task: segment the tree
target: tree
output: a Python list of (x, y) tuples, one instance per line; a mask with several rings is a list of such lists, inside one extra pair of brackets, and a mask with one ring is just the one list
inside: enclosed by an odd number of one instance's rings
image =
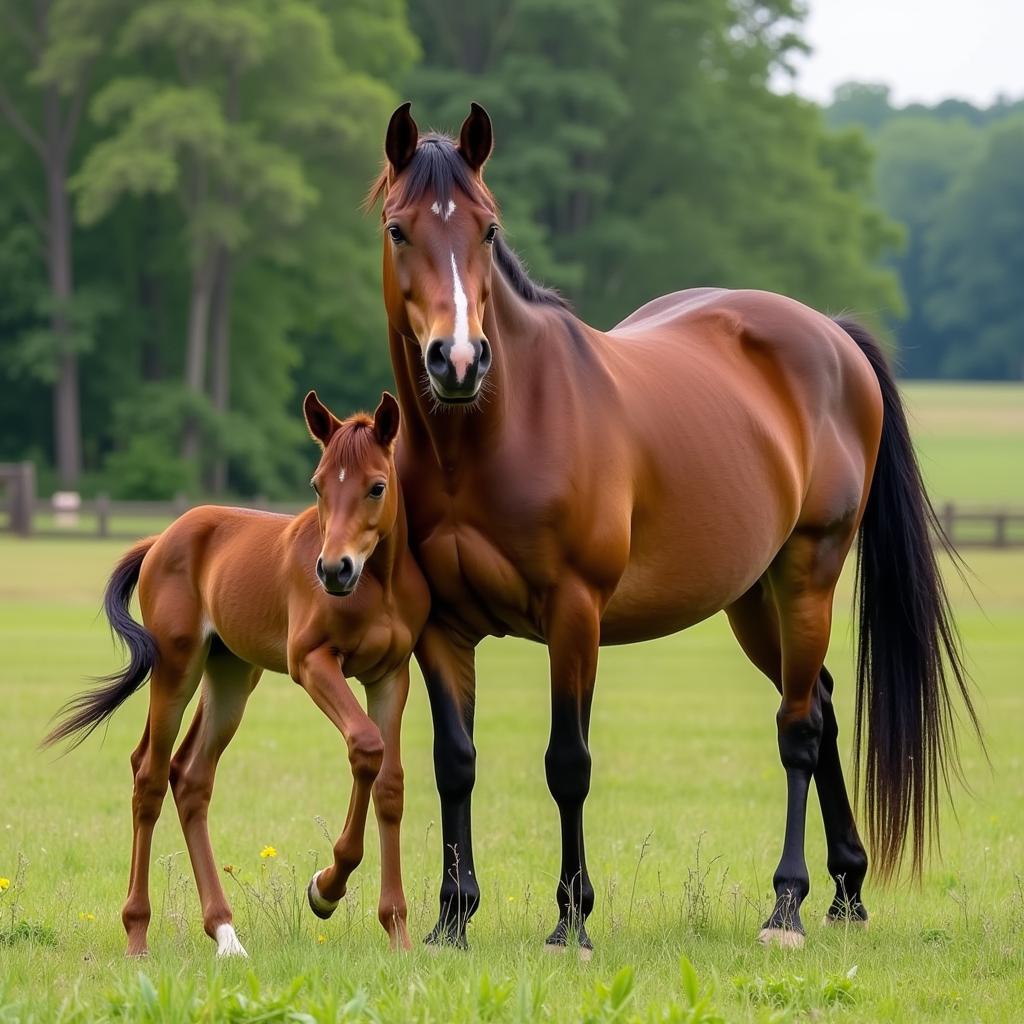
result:
[(941, 367), (947, 376), (989, 379), (1024, 379), (1024, 307), (1020, 300), (1021, 282), (1024, 278), (1024, 181), (1019, 170), (1024, 164), (1024, 118), (1020, 116), (992, 128), (982, 156), (955, 181), (944, 200), (928, 236), (927, 269), (930, 284), (926, 310), (936, 328), (952, 338)]
[[(147, 72), (120, 76), (107, 84), (94, 101), (94, 117), (113, 128), (110, 136), (93, 148), (75, 181), (83, 222), (95, 223), (127, 195), (151, 194), (175, 199), (188, 247), (190, 275), (183, 383), (181, 458), (190, 466), (197, 461), (203, 434), (220, 456), (212, 466), (212, 485), (223, 489), (231, 438), (242, 435), (229, 424), (232, 309), (239, 271), (271, 262), (287, 273), (302, 261), (298, 238), (313, 209), (323, 202), (312, 167), (318, 162), (343, 162), (365, 144), (367, 119), (381, 123), (395, 97), (380, 81), (347, 68), (337, 52), (331, 19), (312, 2), (255, 0), (215, 3), (210, 0), (153, 0), (137, 5), (120, 34), (119, 51)], [(242, 445), (252, 451), (252, 432)]]
[(47, 267), (49, 332), (27, 334), (28, 359), (36, 363), (36, 371), (54, 379), (53, 415), (55, 456), (60, 483), (66, 487), (76, 487), (82, 468), (78, 354), (91, 343), (85, 308), (75, 309), (73, 271), (73, 227), (68, 187), (70, 164), (83, 108), (89, 94), (90, 76), (118, 4), (103, 0), (34, 0), (29, 17), (11, 0), (0, 0), (0, 19), (7, 30), (0, 38), (0, 115), (35, 155), (41, 171), (43, 203), (27, 188), (20, 196), (26, 220), (36, 233)]

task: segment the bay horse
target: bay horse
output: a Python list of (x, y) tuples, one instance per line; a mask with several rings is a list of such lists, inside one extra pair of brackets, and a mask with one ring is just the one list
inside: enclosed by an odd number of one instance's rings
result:
[[(136, 543), (116, 565), (105, 592), (104, 606), (111, 627), (130, 652), (129, 665), (65, 705), (61, 721), (43, 741), (47, 745), (73, 737), (78, 744), (150, 678), (150, 707), (142, 740), (132, 754), (134, 835), (128, 896), (122, 912), (129, 955), (145, 955), (150, 917), (149, 878), (152, 834), (170, 783), (201, 899), (204, 927), (221, 956), (247, 955), (237, 936), (210, 843), (207, 820), (217, 762), (239, 726), (248, 699), (264, 670), (287, 674), (303, 688), (346, 740), (353, 783), (345, 824), (334, 848), (334, 864), (313, 875), (308, 888), (309, 903), (318, 917), (329, 918), (345, 893), (347, 880), (360, 861), (371, 794), (381, 837), (381, 888), (378, 915), (394, 949), (409, 948), (400, 860), (400, 830), (404, 793), (399, 727), (408, 692), (410, 655), (427, 616), (430, 592), (408, 548), (405, 507), (392, 456), (401, 416), (395, 398), (385, 392), (373, 417), (361, 413), (340, 422), (311, 391), (303, 402), (307, 427), (324, 451), (311, 482), (317, 503), (296, 517), (258, 511), (207, 506), (191, 509), (159, 535)], [(202, 679), (203, 686), (195, 717), (178, 751), (171, 755), (185, 710)], [(366, 687), (366, 712), (347, 684), (355, 676)], [(137, 585), (143, 625), (130, 617), (130, 599)]]
[(544, 768), (562, 825), (557, 924), (545, 944), (592, 949), (584, 924), (595, 902), (584, 850), (583, 809), (592, 776), (588, 736), (600, 645), (631, 643), (680, 631), (723, 609), (743, 651), (779, 690), (778, 744), (788, 786), (783, 852), (774, 878), (775, 904), (759, 935), (762, 942), (796, 947), (805, 941), (799, 908), (810, 888), (804, 848), (806, 801), (812, 776), (819, 792), (835, 894), (826, 921), (867, 923), (861, 890), (868, 864), (844, 784), (826, 655), (836, 581), (859, 534), (859, 645), (856, 746), (863, 749), (868, 833), (876, 871), (884, 878), (897, 871), (910, 833), (916, 872), (936, 822), (940, 782), (957, 763), (950, 690), (958, 688), (977, 727), (951, 613), (929, 536), (937, 521), (921, 481), (897, 387), (881, 348), (866, 330), (769, 292), (700, 288), (655, 298), (606, 333), (583, 323), (560, 296), (532, 281), (502, 236), (498, 207), (481, 174), (494, 144), (489, 115), (475, 103), (457, 138), (420, 134), (406, 102), (387, 126), (384, 168), (366, 203), (382, 203), (383, 285), (390, 349), (404, 426), (396, 464), (409, 501), (410, 540), (432, 592), (432, 611), (417, 649), (432, 708), (436, 781), (441, 803), (443, 863), (439, 917), (426, 942), (461, 944), (480, 897), (470, 834), (474, 773), (475, 647), (484, 636), (513, 634), (548, 645), (551, 681), (551, 727)]

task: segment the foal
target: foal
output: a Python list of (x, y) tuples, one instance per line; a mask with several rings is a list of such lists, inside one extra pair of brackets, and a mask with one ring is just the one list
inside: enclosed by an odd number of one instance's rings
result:
[[(408, 692), (410, 653), (427, 617), (430, 594), (407, 545), (405, 509), (392, 457), (400, 416), (395, 398), (385, 392), (373, 417), (359, 414), (340, 422), (310, 391), (304, 402), (305, 421), (324, 452), (311, 482), (318, 503), (295, 518), (251, 510), (198, 507), (186, 513), (160, 535), (137, 543), (118, 563), (105, 590), (105, 610), (112, 627), (130, 651), (130, 663), (101, 687), (72, 699), (45, 745), (79, 734), (79, 743), (150, 677), (150, 709), (142, 739), (132, 755), (134, 833), (128, 896), (122, 912), (129, 955), (145, 955), (150, 917), (149, 874), (153, 830), (170, 782), (199, 890), (205, 930), (217, 943), (217, 955), (247, 955), (236, 935), (210, 843), (207, 816), (217, 763), (240, 723), (249, 696), (264, 670), (290, 674), (345, 737), (353, 780), (346, 821), (334, 848), (334, 864), (312, 876), (307, 893), (312, 910), (322, 918), (330, 917), (345, 892), (347, 879), (361, 860), (368, 804), (372, 794), (380, 832), (382, 881), (378, 912), (393, 949), (409, 948), (400, 864), (399, 828), (404, 804), (399, 727)], [(203, 687), (195, 718), (173, 759), (172, 750), (185, 710), (202, 678)], [(354, 675), (366, 686), (366, 713), (346, 681)], [(137, 583), (144, 627), (129, 616), (130, 598)]]

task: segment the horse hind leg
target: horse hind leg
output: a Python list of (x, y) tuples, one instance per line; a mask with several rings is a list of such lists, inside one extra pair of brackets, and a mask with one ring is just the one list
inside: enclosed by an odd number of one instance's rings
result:
[(216, 768), (221, 755), (233, 737), (242, 719), (248, 698), (260, 677), (261, 671), (231, 654), (217, 643), (207, 660), (203, 690), (194, 719), (171, 764), (171, 786), (199, 892), (205, 932), (217, 943), (217, 956), (248, 956), (234, 930), (232, 912), (220, 880), (209, 836), (208, 811), (214, 785)]
[(133, 774), (133, 840), (128, 894), (122, 910), (122, 920), (127, 936), (127, 956), (142, 956), (148, 953), (148, 929), (151, 918), (149, 879), (153, 835), (169, 782), (171, 754), (184, 712), (198, 685), (205, 656), (205, 647), (198, 629), (192, 635), (179, 634), (176, 642), (163, 642), (157, 633), (160, 654), (150, 680), (150, 707), (143, 737), (131, 758)]
[[(844, 778), (838, 743), (838, 724), (832, 700), (834, 682), (827, 668), (822, 666), (815, 695), (822, 712), (823, 729), (818, 758), (813, 774), (822, 814), (827, 850), (827, 867), (836, 887), (834, 897), (825, 917), (826, 925), (840, 922), (866, 925), (868, 915), (862, 901), (861, 891), (868, 865), (866, 852), (858, 832)], [(757, 584), (727, 611), (730, 624), (739, 644), (751, 662), (782, 692), (782, 664), (778, 616), (768, 583), (764, 581)]]

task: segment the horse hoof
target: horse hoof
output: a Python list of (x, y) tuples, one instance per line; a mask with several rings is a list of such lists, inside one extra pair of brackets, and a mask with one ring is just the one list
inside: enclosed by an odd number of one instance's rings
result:
[(236, 957), (248, 959), (248, 955), (238, 938), (232, 924), (225, 923), (218, 926), (215, 930), (215, 937), (217, 944), (216, 956), (223, 958)]
[[(551, 955), (561, 955), (566, 953), (569, 948), (566, 944), (552, 943), (545, 942), (542, 950)], [(593, 957), (593, 947), (582, 945), (577, 948), (579, 959), (582, 963), (587, 963), (591, 961)]]
[(805, 940), (804, 933), (789, 929), (765, 927), (761, 930), (758, 936), (758, 941), (764, 945), (776, 945), (784, 949), (798, 949), (803, 947)]
[(823, 925), (827, 927), (833, 927), (844, 926), (862, 931), (867, 931), (869, 926), (869, 922), (867, 918), (861, 918), (850, 916), (833, 916), (827, 913), (823, 919)]
[(322, 897), (316, 883), (320, 872), (315, 872), (311, 879), (307, 888), (307, 896), (309, 905), (314, 915), (323, 920), (328, 920), (338, 907), (340, 900), (331, 901)]

